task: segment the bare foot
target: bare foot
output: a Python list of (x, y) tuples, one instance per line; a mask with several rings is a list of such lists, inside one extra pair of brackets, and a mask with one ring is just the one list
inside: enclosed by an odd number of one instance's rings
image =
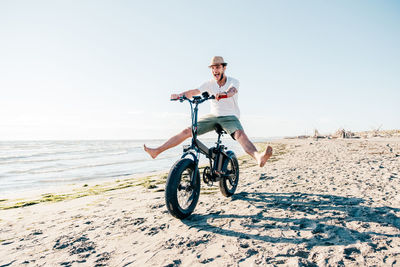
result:
[(146, 145), (143, 145), (145, 151), (154, 159), (157, 157), (159, 153), (158, 154), (157, 149), (148, 148)]
[(272, 152), (273, 150), (271, 146), (268, 146), (264, 153), (260, 153), (257, 158), (257, 161), (260, 167), (263, 167), (266, 163), (268, 159), (272, 156)]

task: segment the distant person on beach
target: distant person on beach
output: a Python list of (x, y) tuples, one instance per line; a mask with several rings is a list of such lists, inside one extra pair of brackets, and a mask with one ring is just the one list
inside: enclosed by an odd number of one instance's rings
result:
[[(215, 95), (215, 100), (211, 100), (211, 110), (210, 114), (198, 120), (198, 134), (200, 135), (214, 130), (216, 124), (219, 124), (227, 133), (231, 135), (233, 139), (237, 140), (243, 148), (245, 152), (255, 159), (260, 167), (263, 167), (272, 154), (272, 147), (268, 146), (264, 152), (258, 152), (256, 148), (246, 135), (239, 120), (240, 116), (240, 111), (238, 105), (238, 99), (239, 81), (231, 77), (226, 76), (225, 72), (227, 64), (222, 57), (216, 56), (211, 59), (209, 67), (212, 72), (213, 79), (205, 82), (199, 88), (186, 91), (179, 94), (172, 94), (170, 99), (178, 99), (183, 96), (189, 98), (206, 92), (210, 95)], [(144, 150), (154, 159), (162, 152), (178, 145), (193, 135), (190, 126), (178, 134), (172, 137), (159, 147), (155, 148), (150, 148), (144, 145)]]

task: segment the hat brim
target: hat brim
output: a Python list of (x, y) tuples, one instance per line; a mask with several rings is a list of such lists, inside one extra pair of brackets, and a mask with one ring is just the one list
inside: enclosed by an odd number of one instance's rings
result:
[(212, 66), (223, 65), (221, 66), (226, 66), (229, 64), (227, 63), (224, 62), (224, 63), (213, 64), (208, 66), (210, 69)]

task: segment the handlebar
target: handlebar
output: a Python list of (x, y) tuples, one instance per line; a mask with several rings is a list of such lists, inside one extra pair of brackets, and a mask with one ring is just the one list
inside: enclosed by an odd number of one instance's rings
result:
[(198, 104), (210, 99), (215, 99), (215, 97), (214, 95), (210, 96), (206, 95), (203, 95), (203, 97), (199, 96), (195, 96), (191, 99), (190, 99), (185, 96), (179, 97), (181, 98), (174, 99), (170, 99), (170, 101), (178, 101), (182, 102), (186, 100), (192, 103), (198, 103)]

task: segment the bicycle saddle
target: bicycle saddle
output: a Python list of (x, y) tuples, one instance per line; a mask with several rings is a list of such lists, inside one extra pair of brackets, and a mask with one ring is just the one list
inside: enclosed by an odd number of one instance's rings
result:
[(221, 135), (219, 134), (226, 134), (226, 130), (225, 132), (220, 124), (215, 124), (214, 128), (217, 133), (217, 134)]

